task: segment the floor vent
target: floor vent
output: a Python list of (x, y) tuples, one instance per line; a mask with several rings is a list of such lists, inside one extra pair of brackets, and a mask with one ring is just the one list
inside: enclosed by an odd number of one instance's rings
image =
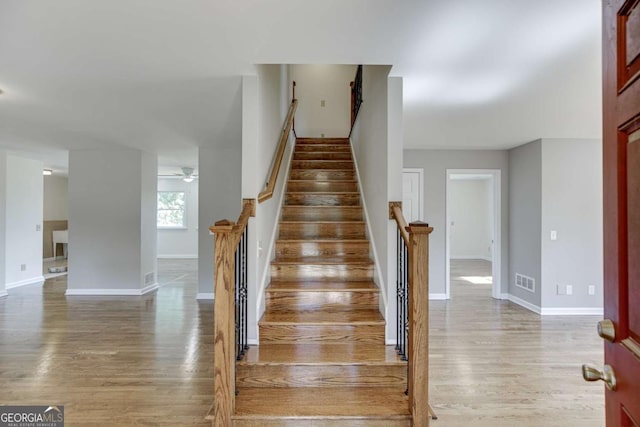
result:
[(155, 273), (153, 272), (148, 272), (150, 273), (146, 273), (144, 277), (145, 282), (145, 286), (151, 285), (155, 283)]
[(519, 273), (515, 273), (515, 285), (520, 288), (524, 289), (531, 292), (535, 292), (535, 279)]

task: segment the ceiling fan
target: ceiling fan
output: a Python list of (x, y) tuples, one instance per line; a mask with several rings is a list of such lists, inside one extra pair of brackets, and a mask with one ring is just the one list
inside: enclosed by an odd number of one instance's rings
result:
[(163, 174), (158, 175), (158, 177), (165, 178), (173, 178), (182, 177), (183, 181), (189, 183), (191, 182), (198, 177), (198, 175), (194, 173), (194, 168), (190, 167), (181, 167), (182, 173), (175, 173), (171, 175), (161, 175)]
[[(193, 181), (196, 176), (196, 175), (193, 174), (194, 169), (190, 167), (182, 167), (183, 177), (183, 181), (189, 183)], [(176, 174), (179, 175), (181, 174)]]

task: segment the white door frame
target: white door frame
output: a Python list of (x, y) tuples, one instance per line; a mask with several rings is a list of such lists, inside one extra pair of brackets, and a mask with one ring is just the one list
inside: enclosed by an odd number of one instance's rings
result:
[(501, 284), (501, 227), (502, 223), (501, 212), (501, 169), (446, 169), (446, 192), (445, 213), (446, 219), (445, 234), (445, 287), (446, 299), (450, 299), (450, 247), (451, 223), (449, 201), (450, 180), (452, 175), (491, 175), (494, 207), (493, 205), (493, 227), (492, 270), (493, 283), (492, 288), (492, 297), (498, 299), (502, 299)]
[(420, 197), (419, 206), (419, 220), (424, 222), (424, 168), (403, 168), (403, 173), (407, 172), (410, 173), (419, 173), (419, 189), (418, 193)]

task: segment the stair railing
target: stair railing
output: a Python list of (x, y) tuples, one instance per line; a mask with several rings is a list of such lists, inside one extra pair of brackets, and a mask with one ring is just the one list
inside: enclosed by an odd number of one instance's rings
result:
[(432, 413), (428, 400), (429, 338), (429, 290), (428, 273), (429, 251), (429, 235), (434, 230), (425, 223), (418, 221), (407, 224), (402, 212), (401, 202), (389, 202), (389, 219), (396, 221), (398, 227), (397, 234), (397, 274), (397, 343), (396, 348), (402, 359), (408, 361), (408, 385), (407, 390), (410, 413), (415, 427), (428, 426)]
[(298, 102), (298, 100), (294, 98), (291, 103), (280, 134), (279, 141), (271, 168), (265, 184), (265, 188), (258, 196), (258, 202), (261, 203), (271, 198), (273, 194), (281, 165), (289, 134), (293, 125), (293, 121)]
[(350, 84), (351, 88), (351, 128), (353, 128), (361, 105), (363, 101), (362, 96), (362, 86), (363, 82), (362, 78), (363, 66), (358, 64), (356, 75), (354, 79)]
[(237, 222), (226, 220), (217, 221), (209, 230), (215, 235), (214, 259), (214, 400), (211, 414), (214, 426), (232, 426), (231, 418), (235, 410), (236, 378), (236, 361), (242, 359), (248, 347), (247, 331), (248, 325), (248, 289), (247, 284), (248, 226), (249, 218), (255, 216), (255, 199), (244, 199), (242, 211)]

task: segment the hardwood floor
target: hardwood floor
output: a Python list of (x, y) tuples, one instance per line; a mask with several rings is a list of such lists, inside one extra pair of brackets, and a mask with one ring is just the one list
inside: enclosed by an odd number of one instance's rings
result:
[(482, 261), (452, 261), (451, 301), (430, 301), (430, 401), (439, 419), (432, 422), (433, 426), (477, 426), (506, 427), (517, 426), (604, 427), (604, 393), (602, 384), (586, 383), (581, 376), (580, 368), (582, 363), (592, 363), (600, 367), (603, 362), (603, 344), (596, 332), (597, 316), (540, 316), (510, 302), (491, 299), (491, 284), (474, 284), (460, 277), (490, 277), (490, 263)]
[(196, 302), (196, 260), (159, 260), (159, 281), (161, 288), (155, 293), (142, 297), (65, 297), (66, 275), (47, 280), (43, 286), (27, 286), (11, 290), (9, 296), (0, 300), (0, 405), (34, 404), (41, 405), (57, 404), (65, 405), (66, 426), (211, 426), (204, 418), (211, 402), (213, 370), (213, 302)]
[[(50, 279), (42, 286), (28, 286), (11, 290), (9, 297), (0, 299), (0, 404), (64, 404), (67, 426), (209, 426), (204, 417), (210, 407), (212, 392), (212, 303), (196, 301), (196, 262), (189, 260), (159, 260), (159, 280), (162, 287), (155, 293), (141, 298), (119, 297), (103, 298), (65, 297), (66, 276)], [(509, 302), (492, 300), (489, 285), (476, 285), (454, 277), (451, 301), (431, 301), (431, 403), (439, 418), (431, 426), (519, 426), (598, 427), (604, 425), (603, 386), (582, 381), (579, 368), (582, 363), (602, 364), (602, 344), (595, 331), (594, 316), (541, 317)], [(466, 269), (461, 265), (451, 269), (458, 276), (481, 276), (486, 273)], [(385, 360), (385, 353), (365, 355), (343, 350), (352, 357)], [(269, 355), (275, 360), (286, 359), (287, 347), (283, 346), (284, 355)], [(304, 363), (315, 363), (316, 351)], [(341, 352), (332, 353), (338, 362)]]

